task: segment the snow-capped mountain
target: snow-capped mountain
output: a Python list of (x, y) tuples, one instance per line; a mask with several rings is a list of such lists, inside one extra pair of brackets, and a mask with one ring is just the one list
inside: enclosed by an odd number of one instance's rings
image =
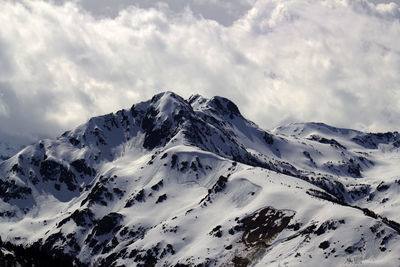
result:
[(266, 131), (244, 118), (235, 104), (222, 97), (205, 98), (196, 94), (186, 100), (171, 92), (155, 95), (151, 100), (133, 105), (130, 109), (90, 119), (87, 123), (63, 134), (55, 140), (43, 140), (25, 148), (16, 155), (0, 164), (0, 235), (5, 240), (41, 248), (59, 257), (69, 259), (79, 266), (277, 266), (338, 266), (366, 264), (370, 266), (400, 266), (400, 216), (399, 212), (400, 170), (400, 137), (398, 133), (365, 133), (353, 130), (335, 128), (321, 123), (305, 123), (293, 124)]

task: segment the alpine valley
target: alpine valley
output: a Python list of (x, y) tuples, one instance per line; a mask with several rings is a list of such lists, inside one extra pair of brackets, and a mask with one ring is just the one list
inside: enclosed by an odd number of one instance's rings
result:
[(366, 133), (354, 130), (336, 128), (320, 123), (293, 123), (267, 132), (243, 117), (235, 104), (222, 97), (205, 98), (197, 94), (186, 100), (170, 91), (153, 96), (151, 100), (133, 105), (130, 109), (94, 118), (53, 140), (41, 140), (0, 163), (0, 235), (3, 241), (40, 249), (77, 266), (384, 266), (400, 266), (400, 134), (396, 132), (378, 133)]

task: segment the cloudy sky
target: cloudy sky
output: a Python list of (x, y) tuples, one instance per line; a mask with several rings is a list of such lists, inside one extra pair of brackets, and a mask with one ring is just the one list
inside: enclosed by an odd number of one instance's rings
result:
[(382, 0), (293, 0), (173, 0), (164, 2), (145, 0), (69, 0), (40, 1), (1, 0), (0, 8), (0, 139), (20, 138), (24, 140), (55, 136), (86, 121), (90, 117), (128, 108), (134, 103), (148, 99), (157, 92), (172, 90), (186, 98), (196, 92), (207, 97), (219, 95), (229, 98), (237, 104), (244, 115), (266, 129), (290, 122), (318, 121), (337, 126), (369, 131), (400, 130), (400, 3)]

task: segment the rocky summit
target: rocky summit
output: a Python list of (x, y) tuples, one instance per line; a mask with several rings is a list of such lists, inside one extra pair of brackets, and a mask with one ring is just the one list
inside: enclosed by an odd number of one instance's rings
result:
[[(400, 197), (400, 136), (398, 132), (366, 133), (354, 130), (337, 128), (320, 123), (295, 123), (279, 127), (270, 131), (264, 130), (244, 117), (234, 103), (223, 97), (205, 98), (197, 94), (186, 100), (170, 91), (153, 96), (151, 100), (135, 104), (131, 108), (91, 119), (87, 122), (53, 140), (41, 140), (0, 163), (0, 234), (3, 241), (38, 249), (77, 266), (361, 266), (400, 266)], [(14, 253), (1, 248), (2, 255)]]

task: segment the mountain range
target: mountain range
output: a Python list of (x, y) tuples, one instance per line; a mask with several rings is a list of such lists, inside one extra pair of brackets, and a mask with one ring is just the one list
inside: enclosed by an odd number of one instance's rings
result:
[(156, 94), (152, 99), (114, 113), (96, 117), (55, 139), (41, 140), (23, 149), (10, 158), (0, 162), (0, 234), (3, 240), (40, 249), (77, 266), (354, 266), (400, 266), (400, 197), (400, 134), (396, 132), (370, 133), (333, 127), (322, 123), (293, 123), (267, 131), (245, 118), (233, 102), (223, 97), (205, 98), (197, 94), (185, 99), (171, 92)]

